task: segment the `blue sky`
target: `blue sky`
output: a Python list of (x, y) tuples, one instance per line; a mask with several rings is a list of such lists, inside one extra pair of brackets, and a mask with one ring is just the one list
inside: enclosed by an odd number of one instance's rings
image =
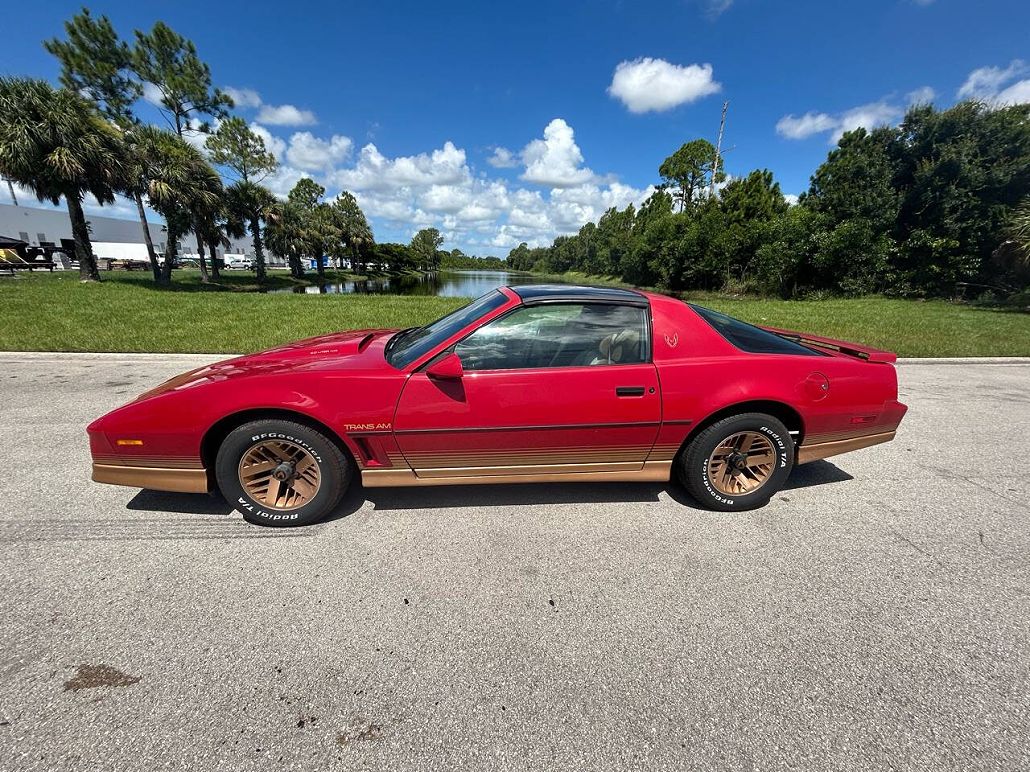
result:
[[(356, 193), (380, 240), (408, 240), (416, 229), (432, 224), (446, 235), (445, 247), (477, 254), (504, 254), (521, 240), (540, 245), (597, 217), (610, 205), (624, 206), (646, 196), (662, 160), (685, 141), (701, 136), (715, 141), (722, 102), (729, 99), (726, 166), (732, 176), (769, 167), (787, 195), (800, 193), (842, 129), (897, 121), (910, 101), (927, 99), (944, 107), (967, 95), (1003, 102), (1030, 101), (1030, 3), (1011, 0), (900, 0), (780, 2), (769, 0), (545, 0), (507, 4), (476, 2), (302, 2), (267, 4), (240, 1), (152, 3), (119, 1), (92, 3), (93, 13), (108, 15), (124, 38), (160, 19), (195, 42), (217, 85), (234, 89), (239, 114), (255, 124), (284, 166), (267, 184), (282, 194), (302, 175), (313, 176), (334, 195), (346, 187)], [(56, 79), (58, 67), (39, 41), (62, 32), (62, 22), (81, 7), (77, 2), (12, 3), (5, 11), (6, 41), (0, 49), (0, 73)], [(106, 213), (130, 217), (132, 208), (121, 203)], [(141, 102), (140, 115), (158, 122), (154, 108)]]

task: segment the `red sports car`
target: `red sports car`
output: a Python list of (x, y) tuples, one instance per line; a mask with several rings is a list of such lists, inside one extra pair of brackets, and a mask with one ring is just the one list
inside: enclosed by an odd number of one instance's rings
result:
[(620, 289), (556, 285), (501, 287), (427, 326), (402, 330), (363, 330), (330, 334), (204, 367), (174, 378), (89, 425), (94, 481), (169, 491), (206, 493), (216, 487), (252, 522), (267, 525), (304, 525), (319, 520), (335, 508), (356, 473), (366, 487), (561, 481), (668, 481), (674, 473), (700, 503), (717, 510), (738, 511), (763, 505), (784, 483), (794, 465), (889, 441), (907, 410), (897, 399), (895, 354), (845, 342), (776, 329), (755, 327), (708, 309), (658, 294)]

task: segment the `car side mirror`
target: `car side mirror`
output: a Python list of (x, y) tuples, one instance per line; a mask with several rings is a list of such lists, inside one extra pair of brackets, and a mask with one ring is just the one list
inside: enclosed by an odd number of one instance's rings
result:
[(459, 357), (456, 353), (451, 352), (428, 367), (425, 371), (428, 377), (439, 380), (457, 380), (462, 378), (463, 374), (463, 367)]

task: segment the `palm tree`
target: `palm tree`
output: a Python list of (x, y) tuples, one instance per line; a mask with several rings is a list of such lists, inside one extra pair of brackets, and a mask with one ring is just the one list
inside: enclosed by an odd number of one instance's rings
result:
[(315, 257), (319, 285), (325, 282), (325, 258), (330, 252), (337, 251), (343, 244), (343, 232), (334, 215), (334, 209), (328, 204), (323, 202), (318, 204), (313, 208), (305, 213), (305, 236), (309, 245), (307, 251)]
[(18, 207), (18, 202), (12, 180), (5, 177), (2, 177), (3, 181), (7, 183), (9, 194), (11, 198), (14, 205)]
[[(211, 242), (213, 232), (220, 232), (218, 222), (225, 208), (224, 191), (220, 178), (211, 166), (206, 165), (210, 173), (197, 169), (196, 185), (204, 194), (195, 197), (190, 208), (192, 215), (193, 230), (197, 241), (199, 259), (203, 282), (208, 283), (209, 279), (205, 256), (205, 245)], [(217, 250), (211, 252), (211, 275), (216, 279), (220, 278), (217, 263)]]
[(1015, 244), (1021, 263), (1030, 267), (1030, 196), (1024, 198), (1021, 202), (1012, 212), (1008, 228), (1010, 238)]
[(306, 234), (304, 213), (299, 205), (288, 201), (279, 201), (269, 208), (266, 215), (266, 241), (273, 253), (288, 260), (291, 274), (294, 278), (302, 278), (304, 273), (301, 261), (309, 246)]
[(95, 108), (79, 95), (66, 89), (55, 89), (43, 80), (0, 77), (0, 173), (31, 190), (40, 201), (47, 200), (57, 205), (63, 197), (68, 209), (82, 281), (99, 281), (100, 277), (90, 241), (89, 230), (82, 207), (83, 198), (89, 193), (101, 204), (114, 202), (115, 190), (122, 188), (126, 165), (122, 142), (116, 128), (100, 117)]
[(203, 234), (211, 259), (211, 278), (217, 281), (220, 277), (220, 269), (217, 254), (219, 248), (227, 250), (232, 246), (232, 239), (241, 239), (248, 234), (244, 223), (231, 209), (227, 189), (223, 194), (219, 205), (205, 224)]
[(205, 237), (211, 257), (211, 264), (212, 278), (216, 281), (220, 279), (220, 269), (217, 254), (219, 248), (228, 249), (232, 244), (229, 238), (241, 238), (246, 234), (235, 227), (235, 220), (231, 217), (222, 216), (216, 221), (212, 221), (205, 233)]
[[(159, 281), (163, 284), (170, 283), (172, 269), (176, 260), (178, 239), (186, 232), (197, 227), (198, 220), (202, 221), (212, 211), (216, 211), (223, 192), (220, 179), (199, 150), (170, 132), (160, 132), (152, 148), (153, 154), (150, 160), (147, 194), (153, 208), (165, 217), (167, 229), (166, 251)], [(206, 266), (202, 261), (202, 269), (206, 278)]]
[(149, 229), (143, 198), (149, 187), (151, 176), (151, 166), (158, 153), (166, 132), (152, 125), (132, 124), (126, 129), (123, 135), (127, 161), (127, 167), (123, 192), (133, 199), (136, 204), (155, 282), (161, 282), (161, 271), (157, 254)]
[(336, 247), (334, 254), (337, 259), (337, 267), (342, 269), (342, 257), (348, 252), (351, 262), (351, 270), (356, 272), (360, 257), (374, 242), (372, 230), (354, 196), (347, 191), (343, 191), (332, 204), (334, 219), (341, 234), (342, 240)]
[(249, 230), (255, 251), (255, 269), (259, 284), (265, 280), (266, 273), (260, 220), (265, 219), (276, 203), (275, 196), (265, 188), (251, 181), (241, 180), (229, 186), (226, 190), (226, 201), (230, 216), (230, 221), (235, 221)]

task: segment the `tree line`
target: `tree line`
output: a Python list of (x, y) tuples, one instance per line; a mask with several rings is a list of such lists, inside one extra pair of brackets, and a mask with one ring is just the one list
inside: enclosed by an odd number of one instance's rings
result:
[(855, 130), (844, 134), (812, 177), (809, 189), (791, 206), (767, 169), (727, 181), (713, 146), (702, 138), (685, 144), (659, 166), (660, 186), (640, 207), (611, 208), (595, 223), (586, 223), (576, 235), (558, 237), (550, 247), (531, 249), (524, 242), (507, 255), (512, 269), (554, 273), (573, 271), (616, 277), (634, 284), (676, 290), (720, 290), (758, 293), (789, 298), (880, 293), (914, 297), (945, 297), (967, 292), (1008, 297), (1030, 284), (1030, 104), (1005, 107), (965, 101), (945, 111), (926, 105), (912, 106), (899, 126)]
[[(209, 67), (199, 57), (194, 44), (159, 20), (149, 32), (136, 30), (132, 44), (120, 39), (108, 18), (83, 10), (65, 23), (66, 38), (47, 40), (43, 46), (57, 58), (61, 68), (59, 88), (39, 79), (0, 77), (0, 174), (32, 191), (40, 200), (67, 204), (82, 280), (100, 280), (82, 202), (88, 194), (102, 204), (112, 203), (119, 193), (135, 201), (154, 279), (160, 284), (169, 284), (181, 237), (194, 234), (203, 282), (219, 276), (218, 247), (228, 247), (230, 238), (252, 237), (258, 282), (266, 280), (265, 247), (286, 260), (294, 277), (304, 276), (304, 259), (314, 259), (320, 279), (324, 275), (325, 257), (362, 266), (378, 259), (372, 230), (352, 193), (344, 191), (332, 201), (324, 201), (325, 189), (309, 178), (300, 179), (283, 202), (260, 183), (278, 169), (278, 161), (242, 118), (230, 115), (232, 98), (213, 85)], [(145, 124), (133, 111), (147, 84), (155, 90), (166, 128)], [(164, 218), (167, 232), (164, 253), (159, 257), (147, 225), (147, 205)], [(415, 243), (404, 255), (404, 267), (417, 260)]]
[(501, 258), (493, 256), (487, 256), (481, 257), (464, 254), (460, 249), (455, 248), (448, 252), (440, 253), (440, 268), (454, 270), (483, 270), (502, 271), (508, 268), (506, 262)]

